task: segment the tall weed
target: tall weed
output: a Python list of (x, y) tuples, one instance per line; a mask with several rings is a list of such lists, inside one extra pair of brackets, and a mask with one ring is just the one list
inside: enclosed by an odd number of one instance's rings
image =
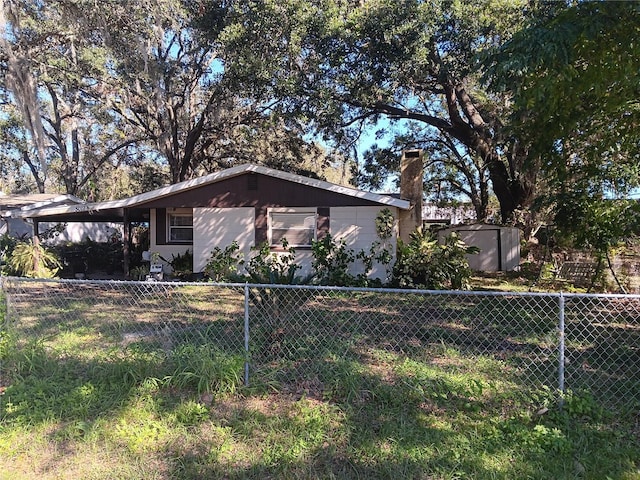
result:
[(209, 344), (197, 345), (185, 344), (177, 347), (173, 352), (172, 360), (174, 364), (173, 373), (165, 378), (166, 385), (177, 388), (186, 389), (194, 389), (200, 394), (207, 393), (214, 394), (235, 393), (242, 383), (242, 375), (244, 363), (244, 358), (239, 355), (229, 355)]

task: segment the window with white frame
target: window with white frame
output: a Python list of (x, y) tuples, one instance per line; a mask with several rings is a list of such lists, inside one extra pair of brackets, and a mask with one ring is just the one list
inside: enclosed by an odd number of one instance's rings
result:
[(268, 217), (269, 229), (269, 241), (270, 245), (276, 247), (282, 245), (282, 242), (285, 237), (289, 245), (295, 247), (310, 247), (312, 243), (316, 238), (316, 209), (270, 209)]
[(167, 221), (168, 233), (168, 241), (171, 243), (192, 243), (193, 239), (193, 213), (177, 212), (169, 212)]

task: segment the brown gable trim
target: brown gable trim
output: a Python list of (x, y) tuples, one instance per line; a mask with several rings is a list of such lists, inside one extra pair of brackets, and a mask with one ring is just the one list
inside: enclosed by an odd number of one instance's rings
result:
[[(257, 196), (258, 201), (251, 202), (248, 198), (236, 193), (248, 190), (246, 174), (256, 174), (256, 185), (253, 179), (251, 188), (257, 188), (254, 192), (265, 191), (263, 183), (280, 182), (280, 195), (271, 199), (271, 206), (294, 206), (307, 207), (320, 205), (339, 206), (389, 205), (404, 210), (410, 209), (409, 202), (384, 195), (367, 192), (348, 187), (255, 165), (246, 164), (141, 194), (126, 199), (70, 206), (52, 207), (31, 210), (24, 212), (17, 210), (15, 216), (23, 218), (57, 218), (64, 219), (66, 215), (77, 219), (83, 214), (89, 215), (102, 212), (107, 212), (121, 218), (123, 208), (141, 211), (147, 208), (188, 207), (202, 207), (213, 206), (224, 207), (257, 206), (261, 198), (264, 205), (268, 204), (264, 195)], [(225, 184), (237, 177), (244, 178), (245, 185), (237, 191), (221, 188), (219, 184)], [(288, 194), (290, 190), (308, 192), (302, 195), (303, 204), (294, 204), (291, 194), (282, 200), (282, 193)], [(211, 195), (201, 196), (203, 191), (219, 191), (224, 196), (215, 198)], [(224, 200), (228, 204), (221, 204), (219, 200)], [(195, 190), (201, 193), (194, 194)]]

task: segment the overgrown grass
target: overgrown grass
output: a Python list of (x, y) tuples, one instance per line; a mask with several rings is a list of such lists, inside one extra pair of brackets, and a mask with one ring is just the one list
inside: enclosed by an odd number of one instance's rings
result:
[(599, 406), (587, 393), (567, 394), (563, 412), (558, 411), (554, 392), (542, 389), (529, 393), (503, 373), (502, 366), (492, 359), (457, 356), (415, 360), (382, 351), (371, 351), (367, 359), (333, 357), (317, 377), (301, 379), (294, 385), (240, 387), (237, 363), (201, 345), (179, 351), (174, 361), (150, 351), (132, 349), (116, 357), (87, 359), (56, 351), (37, 342), (20, 349), (3, 348), (4, 391), (0, 399), (0, 478), (123, 478), (189, 479), (210, 478), (429, 478), (437, 479), (590, 478), (639, 479), (640, 448), (634, 427), (635, 416), (616, 417)]
[[(234, 322), (223, 319), (221, 311), (234, 311), (217, 297), (212, 320), (208, 301), (195, 302), (204, 315), (195, 320), (167, 317), (153, 324), (150, 312), (142, 312), (140, 320), (119, 315), (107, 329), (108, 315), (117, 310), (105, 303), (92, 317), (81, 300), (77, 315), (56, 322), (42, 320), (34, 310), (21, 328), (0, 328), (0, 479), (200, 479), (204, 478), (383, 479), (640, 479), (639, 405), (626, 404), (626, 409), (610, 410), (588, 391), (567, 392), (560, 411), (556, 392), (533, 384), (522, 373), (534, 359), (538, 368), (547, 366), (538, 358), (547, 354), (546, 336), (553, 327), (544, 313), (534, 318), (517, 301), (460, 303), (443, 298), (442, 303), (418, 303), (414, 310), (400, 302), (394, 311), (371, 295), (361, 294), (358, 303), (338, 297), (329, 309), (326, 299), (309, 297), (295, 307), (301, 316), (278, 310), (280, 324), (271, 324), (251, 331), (259, 344), (251, 354), (255, 367), (250, 388), (242, 385), (244, 354), (231, 339), (237, 332)], [(513, 339), (502, 357), (482, 348), (491, 334)], [(168, 309), (164, 303), (145, 296), (144, 301)], [(417, 311), (420, 322), (411, 320)]]

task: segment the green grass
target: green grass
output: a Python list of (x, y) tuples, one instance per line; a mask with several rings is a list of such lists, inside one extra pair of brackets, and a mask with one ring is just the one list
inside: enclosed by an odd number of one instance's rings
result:
[[(589, 478), (638, 479), (640, 451), (633, 416), (622, 418), (604, 410), (589, 395), (577, 393), (567, 396), (563, 413), (556, 408), (553, 392), (547, 390), (527, 391), (504, 371), (504, 367), (493, 359), (455, 355), (432, 359), (414, 360), (380, 350), (369, 352), (368, 360), (333, 357), (316, 378), (300, 379), (275, 391), (259, 384), (249, 389), (241, 387), (232, 361), (212, 372), (206, 360), (213, 352), (190, 348), (188, 358), (170, 364), (153, 352), (130, 351), (118, 358), (71, 358), (68, 351), (55, 352), (38, 343), (5, 354), (4, 365), (12, 363), (11, 377), (0, 399), (0, 478), (155, 478), (159, 479), (236, 478), (427, 478), (440, 479)], [(208, 388), (162, 376), (167, 371), (192, 372), (198, 379), (209, 378)]]
[[(90, 311), (96, 295), (86, 300), (79, 294), (70, 295), (59, 318), (39, 294), (20, 300), (25, 315), (20, 323), (0, 328), (0, 479), (199, 479), (203, 478), (252, 479), (282, 478), (303, 479), (640, 479), (640, 447), (637, 404), (610, 405), (586, 389), (566, 393), (562, 412), (558, 407), (556, 391), (531, 382), (530, 368), (551, 369), (555, 364), (547, 338), (552, 325), (544, 312), (534, 314), (518, 299), (464, 302), (452, 297), (423, 299), (408, 295), (394, 299), (393, 308), (375, 295), (309, 297), (297, 303), (294, 311), (278, 311), (281, 328), (274, 328), (273, 314), (253, 327), (251, 386), (243, 386), (243, 346), (234, 340), (241, 331), (235, 294), (203, 300), (196, 291), (173, 291), (170, 303), (145, 295), (145, 308), (125, 309), (118, 291), (110, 294), (119, 302), (114, 306), (104, 299), (101, 309)], [(617, 368), (619, 358), (630, 362), (636, 351), (611, 334), (622, 328), (615, 324), (602, 331), (620, 347), (608, 361)], [(572, 353), (588, 360), (588, 345), (567, 343)], [(491, 338), (513, 340), (505, 352), (492, 350)], [(180, 317), (174, 302), (190, 303), (186, 316)]]

